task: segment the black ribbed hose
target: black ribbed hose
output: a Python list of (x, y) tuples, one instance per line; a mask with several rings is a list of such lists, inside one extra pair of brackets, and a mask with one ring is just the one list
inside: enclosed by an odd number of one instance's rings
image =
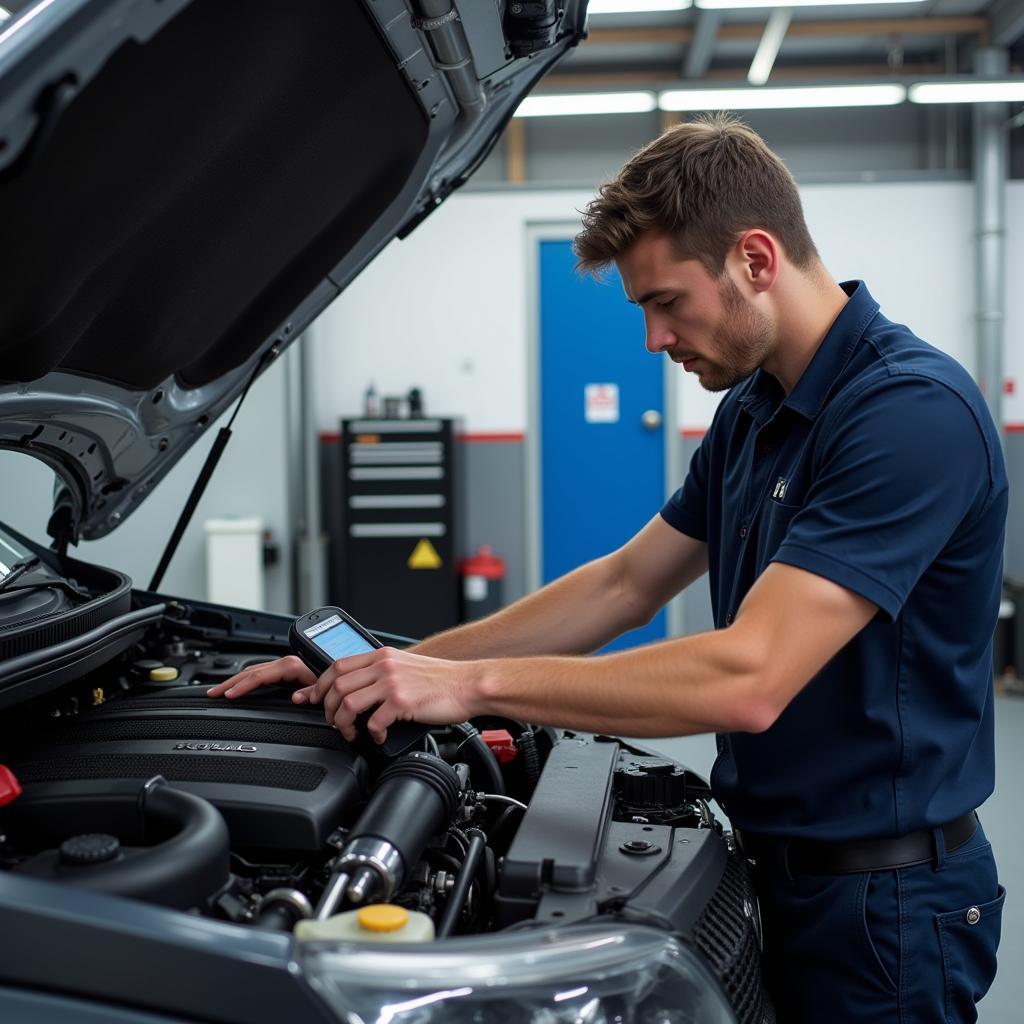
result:
[(541, 767), (539, 753), (534, 733), (529, 728), (517, 739), (517, 745), (523, 756), (526, 774), (530, 782), (535, 783), (539, 780), (541, 773)]
[(489, 783), (489, 791), (502, 795), (506, 795), (506, 788), (497, 757), (483, 739), (477, 729), (469, 723), (459, 723), (454, 727), (467, 738), (462, 745), (471, 745), (478, 754), (481, 766), (488, 777)]

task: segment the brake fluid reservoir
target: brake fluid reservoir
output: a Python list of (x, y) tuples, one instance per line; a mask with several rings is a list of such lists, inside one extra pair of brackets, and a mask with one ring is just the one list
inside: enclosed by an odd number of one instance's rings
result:
[(302, 920), (295, 925), (294, 934), (298, 940), (331, 939), (370, 942), (429, 942), (435, 938), (434, 922), (430, 916), (418, 911), (411, 911), (393, 904), (373, 904), (334, 915), (322, 921)]

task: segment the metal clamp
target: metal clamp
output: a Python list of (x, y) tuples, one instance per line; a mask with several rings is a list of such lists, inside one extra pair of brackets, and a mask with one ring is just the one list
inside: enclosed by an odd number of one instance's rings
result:
[(453, 8), (446, 14), (437, 17), (421, 19), (415, 22), (415, 27), (428, 32), (436, 31), (453, 22), (459, 20), (459, 15), (457, 10)]

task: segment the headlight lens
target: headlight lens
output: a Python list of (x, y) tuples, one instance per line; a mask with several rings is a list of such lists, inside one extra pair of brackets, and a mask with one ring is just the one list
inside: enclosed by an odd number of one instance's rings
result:
[(309, 981), (346, 1024), (637, 1024), (735, 1024), (735, 1017), (716, 979), (692, 951), (664, 933), (648, 927), (594, 925), (556, 930), (530, 930), (413, 946), (389, 946), (316, 942), (300, 946), (298, 960)]

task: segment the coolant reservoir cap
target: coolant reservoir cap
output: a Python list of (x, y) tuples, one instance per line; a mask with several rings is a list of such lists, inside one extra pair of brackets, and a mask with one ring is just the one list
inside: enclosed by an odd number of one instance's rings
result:
[(405, 908), (392, 904), (372, 904), (361, 908), (358, 912), (357, 920), (360, 927), (366, 930), (374, 932), (392, 932), (400, 930), (408, 924), (409, 918), (408, 912)]

